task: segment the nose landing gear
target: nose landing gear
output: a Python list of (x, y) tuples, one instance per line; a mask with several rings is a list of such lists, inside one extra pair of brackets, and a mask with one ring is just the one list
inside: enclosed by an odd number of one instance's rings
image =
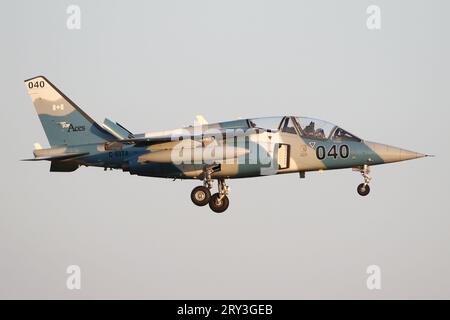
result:
[(366, 184), (362, 183), (358, 185), (357, 190), (358, 194), (362, 196), (365, 196), (369, 194), (370, 190), (370, 189), (369, 185), (364, 185)]
[(364, 179), (364, 183), (359, 184), (357, 188), (357, 190), (358, 194), (362, 196), (366, 196), (369, 194), (370, 190), (369, 184), (372, 178), (369, 176), (370, 170), (369, 166), (367, 165), (362, 166), (364, 167), (359, 168), (359, 170), (362, 175)]

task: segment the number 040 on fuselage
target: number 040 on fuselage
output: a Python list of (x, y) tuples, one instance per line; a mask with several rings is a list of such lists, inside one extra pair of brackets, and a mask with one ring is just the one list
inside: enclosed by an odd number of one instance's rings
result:
[[(356, 189), (361, 196), (369, 194), (370, 166), (425, 157), (427, 155), (383, 144), (363, 140), (336, 125), (326, 121), (305, 117), (285, 116), (241, 119), (208, 124), (201, 116), (193, 126), (160, 132), (134, 134), (118, 123), (105, 119), (103, 123), (97, 123), (78, 106), (42, 75), (25, 81), (26, 88), (31, 98), (51, 147), (43, 149), (39, 144), (35, 144), (34, 158), (26, 160), (36, 161), (45, 160), (51, 161), (50, 172), (71, 172), (82, 166), (100, 167), (105, 169), (119, 169), (134, 175), (180, 179), (196, 179), (203, 182), (191, 191), (191, 200), (198, 206), (208, 205), (215, 212), (223, 212), (228, 208), (230, 188), (225, 184), (225, 179), (247, 178), (296, 172), (305, 178), (305, 172), (310, 171), (351, 168), (360, 172), (365, 180)], [(218, 181), (218, 192), (211, 194), (214, 180)]]

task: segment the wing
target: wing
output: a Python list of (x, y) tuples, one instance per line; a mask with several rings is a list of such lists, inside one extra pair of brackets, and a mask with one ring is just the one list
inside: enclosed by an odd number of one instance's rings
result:
[(185, 140), (194, 140), (199, 142), (206, 141), (219, 140), (224, 141), (228, 139), (234, 139), (234, 137), (239, 137), (246, 136), (264, 131), (265, 130), (259, 129), (236, 130), (224, 129), (215, 129), (213, 130), (208, 130), (202, 133), (191, 132), (187, 132), (172, 134), (165, 134), (153, 136), (142, 137), (138, 137), (127, 139), (118, 140), (117, 142), (145, 146), (169, 142)]

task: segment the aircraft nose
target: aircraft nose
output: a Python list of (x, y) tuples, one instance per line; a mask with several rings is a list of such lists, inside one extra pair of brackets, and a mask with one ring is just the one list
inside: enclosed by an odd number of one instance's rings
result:
[(370, 149), (374, 152), (386, 163), (402, 161), (420, 158), (428, 156), (427, 154), (420, 153), (384, 144), (372, 142), (366, 142)]

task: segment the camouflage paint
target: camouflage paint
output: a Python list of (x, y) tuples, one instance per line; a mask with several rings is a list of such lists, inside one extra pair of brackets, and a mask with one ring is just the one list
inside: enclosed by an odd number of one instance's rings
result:
[(78, 145), (90, 143), (98, 143), (116, 140), (116, 138), (104, 130), (74, 103), (55, 87), (45, 78), (41, 76), (24, 81), (26, 87), (34, 105), (49, 142), (51, 146)]
[[(250, 122), (246, 119), (229, 121), (154, 133), (133, 134), (119, 125), (107, 119), (102, 127), (98, 124), (46, 79), (41, 76), (24, 81), (37, 112), (50, 144), (51, 149), (34, 150), (35, 160), (50, 160), (52, 171), (73, 171), (80, 165), (120, 169), (136, 175), (167, 178), (202, 179), (204, 164), (171, 163), (170, 152), (182, 150), (191, 151), (210, 147), (218, 150), (226, 144), (229, 148), (238, 145), (237, 141), (244, 141), (245, 154), (230, 156), (215, 160), (221, 170), (212, 174), (212, 178), (245, 178), (276, 174), (357, 167), (365, 165), (374, 165), (423, 157), (426, 155), (373, 142), (355, 141), (337, 141), (326, 139), (304, 138), (297, 127), (297, 133), (292, 132), (257, 130), (248, 131)], [(187, 133), (193, 135), (200, 129), (204, 132), (210, 130), (216, 130), (219, 139), (207, 137), (197, 140), (172, 141), (160, 138)], [(284, 145), (289, 166), (282, 169), (278, 168), (279, 145)], [(230, 137), (225, 134), (227, 129), (240, 129), (241, 134)], [(271, 160), (271, 164), (263, 161), (257, 154), (267, 155)], [(280, 117), (280, 127), (286, 117)], [(272, 165), (275, 170), (268, 170)], [(146, 137), (145, 141), (138, 140)], [(224, 135), (226, 140), (221, 140)]]

